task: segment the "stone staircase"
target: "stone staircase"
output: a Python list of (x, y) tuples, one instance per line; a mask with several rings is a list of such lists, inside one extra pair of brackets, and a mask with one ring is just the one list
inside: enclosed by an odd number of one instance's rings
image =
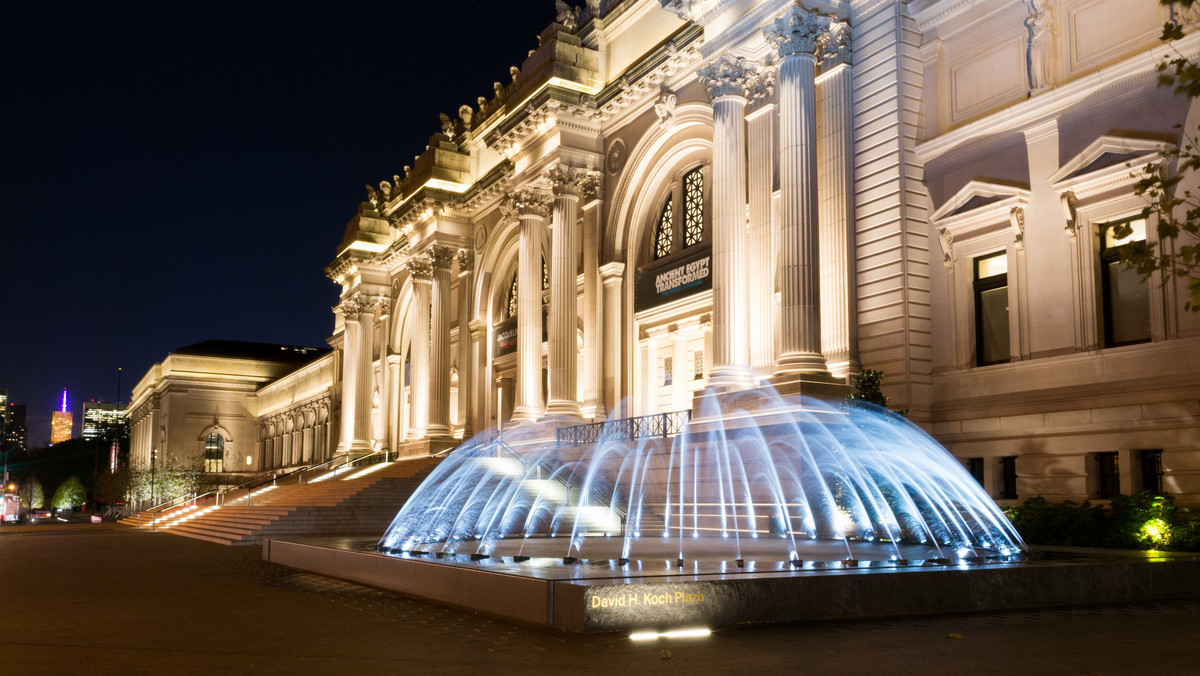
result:
[(227, 494), (224, 504), (217, 505), (212, 497), (191, 504), (152, 514), (145, 512), (122, 519), (120, 523), (228, 545), (256, 545), (269, 538), (314, 535), (382, 535), (401, 507), (441, 459), (427, 456), (388, 463), (341, 469), (312, 475), (304, 484), (293, 483), (259, 487), (253, 491), (248, 505), (246, 494), (240, 491)]

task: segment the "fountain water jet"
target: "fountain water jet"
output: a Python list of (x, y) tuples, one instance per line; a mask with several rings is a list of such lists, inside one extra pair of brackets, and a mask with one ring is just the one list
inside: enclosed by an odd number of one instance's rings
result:
[(1008, 521), (964, 467), (923, 431), (896, 414), (871, 406), (781, 396), (768, 388), (727, 395), (700, 397), (693, 420), (674, 438), (603, 438), (589, 446), (557, 445), (551, 426), (527, 425), (472, 438), (447, 457), (405, 504), (376, 548), (385, 553), (516, 557), (514, 561), (553, 557), (568, 561), (662, 562), (682, 568), (687, 561), (780, 562), (789, 567), (868, 564), (893, 565), (1021, 559), (1026, 547)]

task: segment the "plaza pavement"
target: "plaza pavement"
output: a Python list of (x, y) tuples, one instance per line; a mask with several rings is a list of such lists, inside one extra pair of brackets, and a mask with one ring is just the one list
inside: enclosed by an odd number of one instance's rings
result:
[(1200, 599), (1174, 599), (1167, 602), (842, 622), (724, 628), (706, 638), (635, 643), (623, 635), (577, 635), (524, 627), (266, 563), (258, 547), (233, 548), (105, 523), (0, 527), (0, 674), (265, 674), (568, 673), (1009, 674), (1200, 674)]

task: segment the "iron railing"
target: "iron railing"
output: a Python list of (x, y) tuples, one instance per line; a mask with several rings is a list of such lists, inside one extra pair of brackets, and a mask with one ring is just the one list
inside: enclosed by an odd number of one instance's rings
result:
[(605, 421), (560, 428), (557, 431), (557, 444), (562, 445), (574, 445), (587, 444), (610, 440), (631, 440), (640, 438), (657, 437), (665, 438), (679, 434), (692, 418), (692, 410), (679, 411)]

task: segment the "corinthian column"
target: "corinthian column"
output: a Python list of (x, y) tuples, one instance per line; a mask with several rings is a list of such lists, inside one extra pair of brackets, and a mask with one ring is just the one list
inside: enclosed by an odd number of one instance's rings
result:
[(551, 250), (548, 372), (549, 396), (547, 413), (553, 415), (580, 417), (580, 406), (578, 401), (577, 376), (578, 351), (576, 338), (577, 306), (575, 252), (577, 248), (578, 222), (578, 205), (583, 183), (588, 177), (587, 172), (560, 165), (550, 170), (549, 177), (554, 195)]
[(819, 242), (817, 191), (815, 78), (816, 55), (825, 22), (817, 14), (793, 5), (763, 35), (778, 46), (780, 57), (778, 83), (780, 118), (780, 140), (781, 280), (780, 354), (776, 375), (827, 372), (821, 349)]
[(816, 84), (819, 115), (817, 154), (820, 169), (818, 190), (820, 218), (822, 349), (829, 363), (830, 370), (839, 375), (857, 372), (860, 366), (858, 357), (853, 202), (852, 81), (850, 31), (848, 23), (832, 23), (821, 51), (821, 74)]
[(469, 439), (474, 434), (473, 415), (473, 399), (471, 395), (474, 388), (474, 372), (472, 361), (472, 347), (476, 338), (475, 333), (469, 327), (471, 314), (474, 258), (469, 250), (461, 250), (456, 255), (459, 271), (458, 342), (457, 358), (458, 368), (458, 407), (459, 421), (463, 426), (463, 440)]
[(543, 410), (541, 380), (541, 243), (545, 217), (549, 214), (550, 201), (547, 195), (538, 191), (521, 189), (508, 194), (508, 202), (520, 219), (520, 236), (518, 256), (517, 346), (518, 352), (518, 378), (513, 420), (538, 420)]
[(595, 179), (584, 186), (582, 261), (584, 279), (583, 288), (583, 308), (584, 354), (583, 383), (584, 399), (581, 412), (592, 419), (603, 418), (606, 414), (602, 390), (603, 370), (602, 347), (604, 343), (601, 333), (602, 319), (601, 277), (599, 269), (599, 257), (602, 199), (599, 180)]
[(427, 436), (449, 436), (451, 432), (449, 415), (450, 403), (450, 302), (451, 286), (450, 269), (453, 262), (454, 251), (448, 247), (432, 246), (429, 251), (433, 278), (430, 353), (429, 421), (427, 431)]
[[(346, 298), (336, 309), (342, 313), (344, 331), (342, 347), (343, 351), (341, 420), (339, 445), (336, 452), (340, 454), (351, 452), (355, 441), (355, 421), (358, 410), (357, 386), (360, 376), (358, 365), (359, 337), (361, 327), (359, 318), (360, 304), (357, 298)], [(268, 465), (273, 467), (279, 465), (272, 460)]]
[(746, 198), (747, 194), (745, 128), (746, 91), (757, 81), (757, 71), (742, 58), (732, 56), (726, 52), (699, 70), (699, 78), (712, 99), (714, 121), (713, 140), (713, 312), (714, 358), (710, 381), (713, 386), (740, 390), (756, 383), (750, 367), (747, 273), (745, 254)]
[(415, 293), (415, 313), (412, 337), (410, 341), (411, 376), (410, 384), (411, 416), (409, 437), (418, 439), (426, 436), (430, 418), (429, 393), (430, 312), (432, 275), (432, 264), (427, 258), (414, 258), (409, 261), (408, 265)]

